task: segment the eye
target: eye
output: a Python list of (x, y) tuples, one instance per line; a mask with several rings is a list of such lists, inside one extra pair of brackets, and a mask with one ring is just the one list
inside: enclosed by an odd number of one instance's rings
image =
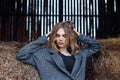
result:
[(68, 35), (64, 34), (63, 37), (66, 38), (67, 36)]
[(59, 37), (61, 35), (57, 34), (56, 33), (56, 37)]

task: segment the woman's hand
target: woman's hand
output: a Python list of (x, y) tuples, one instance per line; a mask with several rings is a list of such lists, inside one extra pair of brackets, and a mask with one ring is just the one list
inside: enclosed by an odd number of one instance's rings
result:
[(49, 32), (45, 35), (48, 37), (50, 36), (51, 32)]
[(74, 28), (75, 33), (79, 36), (80, 34), (81, 33), (77, 32), (78, 31)]

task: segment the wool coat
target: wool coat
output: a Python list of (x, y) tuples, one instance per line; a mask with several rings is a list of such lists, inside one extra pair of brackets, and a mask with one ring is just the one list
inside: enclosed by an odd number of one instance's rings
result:
[(34, 41), (30, 43), (22, 48), (20, 50), (16, 56), (17, 60), (21, 61), (25, 63), (27, 63), (35, 67), (38, 71), (39, 77), (40, 75), (40, 80), (85, 80), (85, 71), (87, 58), (91, 56), (96, 53), (98, 52), (101, 47), (100, 43), (93, 39), (89, 37), (82, 34), (79, 34), (81, 35), (77, 38), (77, 42), (80, 43), (84, 43), (89, 45), (89, 47), (85, 48), (80, 48), (80, 52), (77, 52), (73, 55), (75, 59), (75, 64), (74, 62), (73, 68), (71, 73), (68, 72), (63, 61), (61, 55), (60, 57), (60, 53), (55, 50), (52, 49), (48, 47), (44, 48), (40, 46), (44, 46), (43, 45), (48, 43), (48, 40), (46, 36), (44, 35), (40, 37)]

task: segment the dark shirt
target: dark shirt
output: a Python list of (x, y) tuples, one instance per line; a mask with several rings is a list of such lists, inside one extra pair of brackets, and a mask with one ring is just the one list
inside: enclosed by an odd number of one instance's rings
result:
[(71, 73), (72, 70), (74, 65), (75, 60), (74, 56), (66, 56), (62, 54), (61, 55), (61, 56), (65, 65), (67, 70)]

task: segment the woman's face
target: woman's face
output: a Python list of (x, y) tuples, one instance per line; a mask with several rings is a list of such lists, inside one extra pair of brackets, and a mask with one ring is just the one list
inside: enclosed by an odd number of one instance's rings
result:
[(63, 28), (62, 28), (58, 29), (58, 30), (56, 34), (56, 42), (58, 47), (61, 48), (67, 48), (69, 44), (69, 41), (66, 37), (66, 36), (65, 32)]

